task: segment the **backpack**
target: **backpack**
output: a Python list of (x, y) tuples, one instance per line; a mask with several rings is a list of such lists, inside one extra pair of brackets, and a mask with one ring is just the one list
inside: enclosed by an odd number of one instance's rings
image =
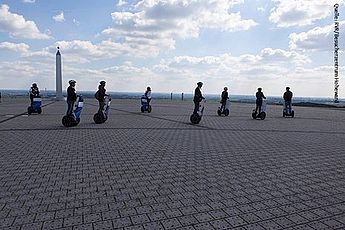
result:
[(99, 100), (99, 91), (97, 91), (94, 96), (95, 96), (96, 99)]

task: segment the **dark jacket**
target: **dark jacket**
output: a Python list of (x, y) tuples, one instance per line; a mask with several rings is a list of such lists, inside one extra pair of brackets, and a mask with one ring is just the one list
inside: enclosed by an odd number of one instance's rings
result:
[(229, 100), (228, 93), (227, 91), (223, 91), (221, 95), (221, 102), (226, 102), (227, 100), (228, 98)]
[(77, 95), (75, 91), (75, 88), (71, 86), (70, 85), (67, 89), (67, 100), (70, 101), (76, 101), (77, 97)]
[(30, 90), (30, 98), (38, 97), (40, 92), (39, 91), (38, 87), (31, 87)]
[(106, 89), (100, 85), (99, 84), (98, 91), (95, 93), (97, 94), (97, 98), (95, 98), (99, 101), (104, 101), (104, 97), (107, 96), (106, 91)]
[(262, 102), (263, 99), (267, 99), (266, 98), (263, 93), (264, 92), (257, 92), (256, 95), (256, 101)]
[(196, 87), (194, 94), (194, 96), (193, 101), (196, 102), (201, 102), (204, 97), (202, 95), (201, 91), (199, 87)]
[(293, 96), (293, 93), (290, 91), (286, 91), (283, 96), (284, 100), (287, 101), (291, 101)]

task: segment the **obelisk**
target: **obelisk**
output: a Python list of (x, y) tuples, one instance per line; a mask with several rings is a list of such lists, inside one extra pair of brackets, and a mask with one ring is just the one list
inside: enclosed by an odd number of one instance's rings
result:
[(59, 47), (57, 47), (56, 60), (56, 100), (63, 100), (62, 89), (62, 72), (61, 59), (61, 55), (59, 49)]

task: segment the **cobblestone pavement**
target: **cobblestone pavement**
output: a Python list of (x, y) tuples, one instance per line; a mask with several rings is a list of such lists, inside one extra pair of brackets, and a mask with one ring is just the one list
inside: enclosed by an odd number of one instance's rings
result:
[(191, 102), (154, 101), (152, 114), (141, 114), (138, 100), (113, 100), (109, 120), (101, 125), (94, 124), (92, 118), (97, 109), (94, 99), (86, 99), (80, 125), (67, 129), (60, 124), (66, 109), (66, 103), (45, 101), (42, 115), (8, 117), (25, 112), (28, 103), (0, 103), (0, 229), (194, 229), (345, 229), (345, 111), (341, 109), (295, 107), (296, 118), (283, 118), (281, 106), (268, 106), (268, 116), (264, 121), (251, 119), (252, 104), (232, 104), (229, 118), (216, 116), (217, 102), (206, 103), (205, 115), (199, 125), (190, 125), (189, 117), (193, 107)]

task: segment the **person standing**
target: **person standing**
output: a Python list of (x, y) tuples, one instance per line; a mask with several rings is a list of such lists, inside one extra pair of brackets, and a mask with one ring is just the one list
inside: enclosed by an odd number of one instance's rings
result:
[(150, 86), (148, 86), (144, 94), (144, 96), (147, 100), (148, 106), (150, 105), (151, 97), (151, 90)]
[(67, 103), (68, 107), (66, 115), (68, 116), (72, 115), (73, 111), (74, 103), (76, 102), (77, 96), (75, 88), (76, 81), (74, 80), (70, 80), (69, 83), (69, 87), (67, 89)]
[(224, 87), (224, 90), (221, 95), (221, 112), (224, 108), (225, 109), (228, 98), (229, 100), (228, 92), (228, 88), (226, 87)]
[(289, 114), (290, 112), (291, 114), (291, 105), (292, 107), (291, 103), (293, 95), (294, 94), (290, 91), (290, 87), (286, 87), (286, 91), (283, 95), (283, 96), (285, 107)]
[(256, 107), (255, 112), (256, 114), (259, 109), (259, 114), (261, 113), (261, 109), (263, 101), (263, 99), (267, 99), (266, 98), (263, 93), (262, 90), (262, 88), (258, 88), (258, 91), (256, 93)]
[(200, 102), (204, 99), (205, 99), (202, 95), (201, 88), (203, 85), (203, 83), (202, 82), (198, 82), (197, 85), (196, 89), (195, 89), (193, 101), (194, 103), (194, 109), (193, 114), (197, 114), (198, 110), (199, 110)]
[(31, 87), (30, 88), (30, 94), (31, 106), (33, 103), (33, 98), (38, 97), (40, 96), (40, 92), (36, 83), (33, 83)]
[(105, 105), (105, 96), (109, 96), (106, 94), (106, 90), (105, 88), (106, 82), (104, 81), (100, 81), (98, 88), (98, 90), (95, 95), (97, 96), (95, 96), (99, 103), (99, 108), (98, 113), (100, 113), (101, 114), (103, 109)]

